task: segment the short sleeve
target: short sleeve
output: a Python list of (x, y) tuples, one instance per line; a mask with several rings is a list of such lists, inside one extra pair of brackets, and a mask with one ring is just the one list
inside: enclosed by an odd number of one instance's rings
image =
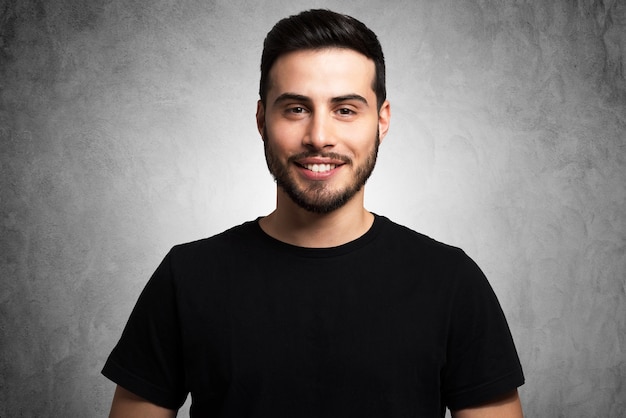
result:
[(522, 369), (506, 319), (494, 292), (481, 270), (470, 258), (464, 254), (463, 258), (459, 264), (456, 275), (456, 287), (453, 295), (451, 319), (449, 329), (445, 369), (442, 376), (442, 392), (447, 406), (452, 410), (456, 410), (485, 403), (522, 385), (524, 381)]
[(171, 251), (157, 269), (142, 292), (134, 308), (118, 343), (108, 358), (102, 371), (103, 375), (127, 390), (159, 406), (176, 410), (180, 408), (186, 399), (187, 393), (184, 376), (180, 332), (176, 299), (176, 290), (171, 272)]

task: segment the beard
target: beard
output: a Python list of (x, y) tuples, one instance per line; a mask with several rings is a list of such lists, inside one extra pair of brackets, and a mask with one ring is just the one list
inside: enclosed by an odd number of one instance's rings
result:
[(277, 185), (300, 207), (310, 212), (320, 214), (327, 214), (343, 206), (362, 189), (372, 173), (376, 163), (380, 143), (379, 132), (377, 132), (375, 144), (363, 164), (354, 168), (354, 173), (352, 181), (341, 189), (332, 189), (323, 181), (312, 181), (302, 187), (296, 182), (294, 175), (290, 170), (296, 160), (311, 157), (319, 157), (336, 159), (344, 162), (346, 166), (353, 166), (353, 161), (349, 158), (340, 154), (311, 151), (305, 152), (289, 157), (286, 164), (282, 163), (271, 146), (266, 129), (263, 133), (264, 148), (267, 166)]

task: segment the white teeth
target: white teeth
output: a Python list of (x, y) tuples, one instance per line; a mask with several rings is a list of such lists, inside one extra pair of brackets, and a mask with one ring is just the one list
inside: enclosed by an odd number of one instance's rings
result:
[(335, 168), (337, 166), (334, 164), (306, 164), (305, 167), (309, 170), (315, 172), (326, 172), (331, 170)]

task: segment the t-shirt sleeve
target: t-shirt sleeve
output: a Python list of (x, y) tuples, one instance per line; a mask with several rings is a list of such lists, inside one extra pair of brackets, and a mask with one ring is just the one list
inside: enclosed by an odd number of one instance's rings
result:
[(506, 319), (494, 292), (481, 270), (470, 258), (464, 254), (457, 270), (456, 285), (453, 295), (446, 358), (446, 364), (442, 377), (442, 392), (447, 405), (452, 411), (485, 403), (515, 389), (524, 383), (523, 372)]
[(103, 375), (127, 390), (157, 405), (174, 410), (180, 409), (187, 395), (184, 376), (180, 332), (176, 299), (176, 290), (171, 271), (171, 251), (157, 269), (142, 292), (134, 308), (118, 343), (111, 353), (102, 371)]

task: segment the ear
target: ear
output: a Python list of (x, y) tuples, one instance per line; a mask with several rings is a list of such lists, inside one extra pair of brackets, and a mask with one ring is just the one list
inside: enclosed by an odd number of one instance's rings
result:
[(379, 138), (381, 142), (385, 137), (389, 129), (391, 113), (390, 108), (390, 104), (388, 100), (385, 100), (381, 107), (379, 111), (378, 125), (379, 133)]
[(265, 126), (265, 109), (263, 104), (261, 100), (260, 99), (257, 103), (256, 118), (257, 127), (258, 131), (260, 133), (262, 140), (263, 138), (263, 134)]

